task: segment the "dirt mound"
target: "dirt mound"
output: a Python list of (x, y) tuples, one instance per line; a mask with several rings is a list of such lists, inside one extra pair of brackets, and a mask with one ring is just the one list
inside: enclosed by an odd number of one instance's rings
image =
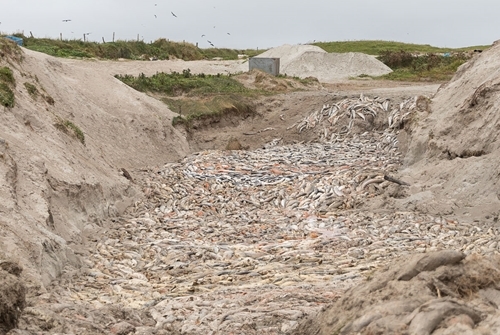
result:
[(86, 243), (107, 217), (115, 217), (140, 194), (140, 190), (122, 175), (120, 168), (130, 169), (172, 161), (184, 156), (189, 150), (186, 140), (170, 123), (175, 115), (162, 103), (130, 88), (116, 79), (107, 71), (100, 71), (99, 63), (55, 58), (12, 45), (23, 57), (13, 57), (7, 52), (0, 53), (0, 67), (8, 67), (13, 75), (14, 108), (2, 108), (0, 115), (0, 210), (3, 214), (0, 220), (0, 259), (16, 261), (24, 268), (23, 278), (31, 282), (30, 286), (41, 288), (61, 273), (65, 263), (79, 267), (80, 246)]
[(316, 77), (320, 82), (329, 83), (333, 83), (351, 77), (356, 77), (361, 75), (378, 76), (392, 72), (392, 70), (373, 56), (368, 55), (361, 53), (328, 53), (319, 47), (308, 45), (285, 45), (271, 49), (260, 55), (258, 57), (280, 58), (280, 73), (301, 78), (311, 77)]
[(500, 173), (500, 141), (498, 129), (500, 128), (500, 70), (500, 44), (497, 43), (462, 66), (452, 80), (440, 88), (432, 100), (430, 113), (422, 113), (417, 116), (418, 121), (408, 130), (409, 148), (405, 160), (406, 169), (402, 173), (413, 179), (412, 196), (399, 204), (407, 208), (428, 211), (432, 213), (454, 214), (469, 216), (479, 216), (483, 219), (498, 220), (500, 204), (500, 194), (498, 177)]
[(344, 296), (318, 315), (304, 321), (293, 334), (300, 335), (311, 334), (367, 334), (495, 334), (500, 332), (500, 256), (496, 255), (489, 258), (472, 254), (466, 258), (463, 253), (451, 250), (443, 250), (435, 252), (404, 257), (390, 267), (376, 274), (366, 282), (347, 291)]

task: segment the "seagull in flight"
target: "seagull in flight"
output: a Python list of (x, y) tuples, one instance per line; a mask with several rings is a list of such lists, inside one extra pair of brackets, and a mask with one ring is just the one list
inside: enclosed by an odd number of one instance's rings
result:
[(201, 37), (205, 37), (207, 35), (202, 34), (204, 35), (201, 35)]
[(72, 20), (70, 19), (66, 19), (62, 20), (62, 22), (68, 22)]
[(177, 15), (175, 15), (172, 11), (171, 14), (175, 17), (177, 17)]
[(227, 34), (228, 35), (230, 35), (229, 31)]
[(153, 15), (155, 16), (156, 19), (157, 17), (157, 15)]

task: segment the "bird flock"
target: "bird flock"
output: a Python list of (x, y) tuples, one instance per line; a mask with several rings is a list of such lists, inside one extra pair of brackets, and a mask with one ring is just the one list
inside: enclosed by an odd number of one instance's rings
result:
[[(212, 47), (215, 47), (215, 45), (211, 40), (207, 39), (206, 38), (206, 42)], [(178, 15), (172, 11), (170, 12), (173, 17), (177, 19), (178, 17)], [(201, 34), (201, 38), (205, 38), (208, 36), (205, 34)], [(229, 36), (231, 36), (231, 33), (229, 32), (225, 33)], [(155, 18), (159, 18), (158, 17), (155, 13), (154, 16)], [(159, 6), (157, 5), (159, 4), (155, 3), (155, 7)], [(214, 24), (213, 28), (215, 29), (216, 27)], [(216, 9), (215, 5), (213, 8)]]
[[(158, 10), (158, 3), (155, 3), (154, 6), (156, 8), (154, 13), (153, 14), (154, 18), (157, 19), (165, 19)], [(206, 43), (212, 47), (215, 47), (215, 43), (211, 41), (211, 40), (207, 38), (207, 33), (204, 33), (200, 35), (203, 40), (203, 37), (206, 41)], [(176, 20), (177, 19), (182, 20), (183, 16), (181, 14), (180, 18), (174, 11), (170, 11), (170, 12), (172, 19)], [(71, 22), (74, 20), (70, 19), (63, 19), (62, 22), (65, 23)], [(226, 32), (227, 37), (228, 36), (232, 36), (230, 32)], [(85, 37), (89, 35), (89, 33), (84, 33)], [(216, 25), (214, 25), (212, 29), (216, 29)], [(216, 9), (215, 5), (212, 9)]]

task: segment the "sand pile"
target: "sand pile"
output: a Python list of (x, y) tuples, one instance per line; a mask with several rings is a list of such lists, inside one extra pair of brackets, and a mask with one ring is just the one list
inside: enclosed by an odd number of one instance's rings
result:
[[(24, 268), (23, 277), (38, 286), (45, 285), (60, 274), (65, 264), (80, 266), (80, 247), (95, 236), (95, 230), (99, 230), (106, 218), (118, 215), (140, 195), (140, 190), (123, 176), (122, 168), (132, 171), (133, 168), (160, 164), (183, 157), (189, 148), (185, 138), (170, 125), (175, 114), (161, 102), (134, 90), (117, 80), (110, 74), (97, 68), (98, 62), (59, 59), (26, 49), (14, 49), (20, 54), (17, 59), (0, 46), (0, 68), (9, 67), (16, 82), (11, 86), (15, 96), (14, 108), (2, 108), (0, 115), (0, 213), (0, 261), (12, 261)], [(81, 140), (76, 135), (75, 128), (84, 136)]]
[(438, 91), (432, 101), (430, 112), (417, 115), (418, 121), (413, 128), (409, 130), (409, 148), (406, 158), (407, 169), (402, 173), (413, 178), (412, 196), (401, 203), (408, 210), (415, 208), (436, 213), (452, 213), (470, 216), (479, 215), (485, 219), (497, 220), (500, 208), (500, 143), (499, 139), (500, 119), (500, 43), (495, 43), (492, 47), (462, 66), (452, 80)]
[(351, 77), (356, 77), (361, 75), (378, 76), (392, 72), (392, 70), (373, 56), (368, 55), (361, 53), (328, 53), (319, 47), (308, 45), (284, 45), (279, 47), (271, 49), (258, 56), (259, 57), (280, 58), (280, 73), (301, 78), (311, 77), (315, 77), (321, 82), (334, 82)]

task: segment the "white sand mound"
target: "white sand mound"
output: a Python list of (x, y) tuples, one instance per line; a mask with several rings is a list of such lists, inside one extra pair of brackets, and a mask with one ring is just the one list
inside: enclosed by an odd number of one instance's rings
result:
[(321, 82), (334, 82), (351, 77), (355, 77), (361, 75), (380, 76), (392, 72), (392, 70), (373, 56), (368, 55), (361, 53), (328, 53), (319, 47), (310, 45), (285, 45), (271, 49), (258, 56), (265, 58), (280, 58), (280, 73), (283, 74), (304, 78), (312, 76), (317, 78)]
[(282, 67), (282, 73), (293, 76), (297, 76), (302, 78), (310, 76), (316, 77), (321, 82), (331, 82), (361, 75), (380, 76), (392, 72), (392, 70), (373, 56), (360, 53), (329, 53), (305, 52), (288, 64)]
[(259, 57), (266, 58), (280, 58), (280, 68), (282, 69), (286, 66), (291, 63), (297, 58), (307, 52), (327, 53), (319, 47), (311, 45), (292, 45), (286, 44), (281, 46), (273, 48), (257, 56)]

